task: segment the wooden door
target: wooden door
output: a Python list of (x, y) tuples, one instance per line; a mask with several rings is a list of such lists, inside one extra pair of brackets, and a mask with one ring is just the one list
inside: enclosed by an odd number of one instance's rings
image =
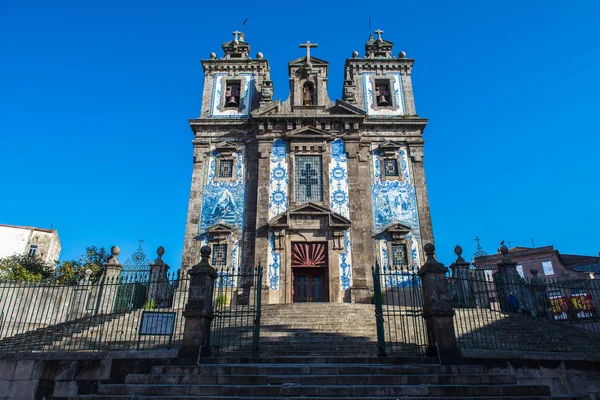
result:
[(293, 299), (294, 302), (327, 302), (327, 284), (326, 275), (324, 269), (318, 268), (293, 268), (293, 286), (294, 284)]

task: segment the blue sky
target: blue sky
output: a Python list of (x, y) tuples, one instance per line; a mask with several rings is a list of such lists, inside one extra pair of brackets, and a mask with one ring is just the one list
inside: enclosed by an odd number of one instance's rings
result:
[(56, 227), (63, 243), (62, 259), (76, 258), (89, 245), (122, 247), (123, 260), (136, 249), (140, 236), (151, 259), (158, 245), (166, 247), (165, 259), (176, 269), (180, 263), (192, 166), (192, 134), (186, 120), (199, 115), (203, 74), (199, 61), (214, 51), (222, 55), (221, 45), (248, 18), (244, 31), (253, 53), (262, 51), (270, 63), (276, 98), (288, 98), (287, 62), (304, 54), (297, 44), (310, 40), (320, 46), (311, 53), (330, 62), (329, 96), (341, 98), (344, 61), (355, 49), (363, 53), (370, 15), (372, 29), (382, 29), (384, 38), (395, 43), (394, 54), (402, 50), (416, 60), (413, 81), (418, 115), (431, 120), (425, 132), (425, 164), (438, 257), (445, 264), (453, 261), (453, 247), (460, 243), (469, 256), (475, 249), (474, 236), (481, 236), (484, 249), (493, 253), (501, 240), (520, 246), (552, 244), (562, 252), (596, 255), (600, 248), (599, 132), (596, 119), (600, 105), (600, 54), (600, 4), (596, 1), (501, 1), (354, 2), (311, 4), (277, 2), (239, 3), (188, 1), (32, 1), (0, 0), (0, 223)]

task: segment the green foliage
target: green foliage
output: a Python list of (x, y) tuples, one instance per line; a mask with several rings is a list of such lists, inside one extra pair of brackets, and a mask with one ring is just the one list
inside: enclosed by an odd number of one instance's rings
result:
[(157, 308), (157, 305), (155, 300), (147, 300), (143, 306), (142, 308), (146, 310), (153, 309)]
[(222, 307), (228, 305), (228, 297), (226, 294), (222, 294), (216, 297), (216, 306), (218, 307)]
[(61, 262), (56, 269), (58, 274), (57, 281), (61, 283), (73, 284), (78, 282), (85, 278), (85, 272), (88, 268), (91, 272), (90, 279), (92, 282), (97, 280), (101, 275), (104, 263), (107, 263), (110, 255), (104, 247), (98, 248), (95, 246), (90, 246), (86, 248), (85, 253), (76, 260), (69, 260)]
[(0, 278), (2, 279), (24, 281), (32, 282), (50, 279), (54, 274), (54, 267), (51, 265), (44, 262), (40, 257), (21, 254), (16, 254), (0, 259)]

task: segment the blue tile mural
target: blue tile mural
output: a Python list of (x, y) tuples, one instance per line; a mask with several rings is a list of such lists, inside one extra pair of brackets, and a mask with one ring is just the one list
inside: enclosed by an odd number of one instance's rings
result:
[[(380, 157), (380, 151), (374, 148), (373, 152), (371, 174), (374, 225), (375, 233), (381, 232), (389, 226), (395, 223), (401, 223), (411, 228), (411, 232), (405, 236), (410, 244), (410, 251), (411, 268), (419, 268), (421, 263), (419, 252), (420, 238), (420, 230), (415, 189), (411, 174), (406, 151), (402, 149), (397, 150), (402, 176), (402, 180), (388, 180), (382, 179)], [(389, 267), (388, 248), (387, 238), (381, 237), (376, 240), (376, 247), (380, 264), (384, 270)], [(395, 285), (399, 285), (402, 281), (396, 281)]]
[[(344, 143), (342, 139), (336, 139), (331, 144), (331, 160), (329, 166), (330, 207), (332, 211), (349, 219), (349, 199), (348, 184), (347, 161)], [(345, 290), (349, 289), (352, 281), (351, 268), (352, 259), (351, 254), (351, 245), (350, 232), (346, 231), (344, 237), (344, 252), (338, 255), (340, 272), (341, 288)]]
[[(287, 211), (288, 207), (288, 195), (289, 179), (286, 144), (282, 139), (276, 139), (273, 144), (270, 160), (269, 200), (269, 220)], [(279, 290), (280, 255), (275, 252), (274, 235), (270, 230), (269, 235), (269, 249), (267, 257), (268, 267), (267, 271), (269, 288), (272, 290)]]
[(202, 207), (200, 212), (199, 235), (198, 240), (199, 244), (198, 248), (208, 244), (208, 238), (205, 233), (210, 226), (220, 223), (228, 225), (236, 230), (233, 234), (227, 237), (231, 244), (228, 256), (229, 263), (227, 267), (231, 269), (238, 269), (240, 262), (242, 238), (244, 227), (246, 187), (245, 183), (245, 149), (243, 145), (237, 152), (237, 158), (235, 166), (235, 181), (223, 181), (215, 180), (217, 152), (213, 150), (208, 158), (208, 165), (205, 171), (204, 185), (202, 191)]

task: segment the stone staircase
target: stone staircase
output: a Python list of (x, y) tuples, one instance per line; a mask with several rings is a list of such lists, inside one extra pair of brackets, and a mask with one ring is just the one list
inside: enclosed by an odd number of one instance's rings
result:
[(199, 365), (172, 365), (156, 366), (141, 374), (128, 374), (124, 382), (103, 383), (96, 394), (74, 396), (70, 400), (91, 400), (112, 399), (116, 400), (267, 399), (426, 399), (458, 398), (463, 399), (496, 399), (563, 400), (580, 398), (564, 396), (552, 396), (547, 386), (518, 384), (515, 376), (491, 372), (478, 365), (440, 365), (436, 359), (408, 354), (403, 357), (376, 357), (376, 336), (373, 305), (323, 303), (317, 304), (263, 305), (260, 354), (255, 357), (225, 355), (221, 357), (201, 358)]

